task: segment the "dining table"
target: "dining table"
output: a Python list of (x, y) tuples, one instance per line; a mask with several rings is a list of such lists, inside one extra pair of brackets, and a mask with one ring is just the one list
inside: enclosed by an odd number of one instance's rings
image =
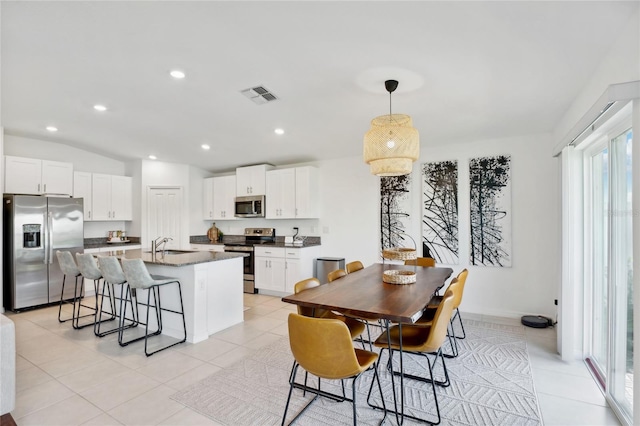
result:
[[(422, 315), (425, 308), (437, 291), (453, 273), (453, 269), (446, 267), (432, 267), (408, 266), (393, 264), (375, 263), (365, 268), (347, 275), (330, 283), (326, 284), (284, 297), (282, 301), (313, 309), (325, 309), (356, 317), (375, 317), (383, 321), (387, 334), (391, 324), (398, 324), (399, 334), (402, 335), (402, 324), (414, 324)], [(402, 358), (402, 341), (400, 336), (400, 370), (400, 402), (397, 401), (394, 379), (395, 373), (391, 374), (394, 405), (395, 410), (389, 410), (395, 413), (398, 424), (402, 424), (405, 416), (404, 409), (404, 370)], [(408, 284), (391, 284), (383, 281), (383, 272), (390, 269), (415, 271), (417, 282)]]

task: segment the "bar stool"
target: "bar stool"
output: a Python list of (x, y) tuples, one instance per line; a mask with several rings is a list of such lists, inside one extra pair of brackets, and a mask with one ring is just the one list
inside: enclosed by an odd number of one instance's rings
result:
[[(124, 310), (129, 302), (134, 306), (133, 296), (135, 297), (136, 290), (147, 290), (147, 303), (142, 305), (146, 307), (145, 336), (134, 338), (128, 341), (124, 341), (124, 330), (121, 328), (119, 336), (119, 343), (123, 346), (136, 341), (143, 339), (145, 340), (145, 353), (148, 357), (153, 354), (186, 341), (186, 325), (184, 313), (184, 308), (181, 290), (181, 285), (178, 279), (169, 277), (153, 276), (149, 273), (142, 259), (122, 259), (122, 267), (125, 276), (129, 284), (124, 300)], [(148, 350), (148, 337), (161, 335), (163, 326), (162, 321), (162, 311), (178, 314), (182, 317), (183, 331), (183, 339), (150, 352)], [(176, 283), (178, 286), (178, 291), (180, 302), (180, 312), (161, 307), (160, 286)], [(157, 330), (153, 332), (149, 333), (149, 311), (154, 307), (157, 324)], [(151, 296), (153, 293), (154, 305), (151, 304)], [(136, 304), (139, 303), (136, 296)]]
[[(108, 287), (106, 290), (112, 298), (120, 300), (120, 309), (116, 312), (115, 299), (111, 303), (111, 311), (106, 314), (119, 316), (118, 326), (105, 331), (101, 331), (101, 327), (102, 322), (96, 322), (94, 329), (94, 334), (99, 337), (103, 337), (116, 332), (120, 333), (121, 329), (135, 327), (139, 326), (138, 314), (136, 309), (137, 305), (132, 307), (132, 318), (126, 318), (126, 309), (122, 310), (122, 304), (124, 297), (124, 290), (129, 287), (121, 266), (117, 258), (113, 256), (98, 256), (98, 266), (103, 278), (103, 298), (102, 302), (104, 302), (104, 298), (105, 286)], [(104, 311), (104, 303), (101, 303), (99, 309), (98, 318), (102, 318)], [(116, 297), (115, 288), (116, 284), (120, 286), (120, 297)], [(129, 320), (129, 324), (124, 324)]]
[[(96, 304), (95, 305), (96, 316), (94, 320), (94, 333), (96, 333), (96, 327), (99, 327), (99, 323), (109, 321), (113, 321), (116, 317), (115, 300), (111, 291), (111, 287), (104, 282), (102, 274), (98, 267), (95, 257), (91, 254), (76, 253), (76, 259), (78, 268), (84, 279), (93, 280), (94, 284)], [(102, 311), (100, 307), (104, 304), (105, 291), (108, 292), (108, 300), (110, 308), (110, 312), (107, 316), (107, 319), (102, 319)], [(99, 292), (101, 279), (103, 281), (102, 292)], [(99, 311), (101, 315), (97, 315)], [(100, 302), (99, 299), (99, 293), (100, 295)]]
[[(71, 320), (73, 329), (81, 329), (94, 323), (89, 323), (79, 326), (79, 319), (84, 317), (95, 316), (96, 310), (90, 306), (82, 304), (82, 299), (84, 296), (84, 283), (82, 279), (78, 280), (82, 276), (73, 258), (72, 254), (68, 251), (57, 251), (56, 254), (60, 267), (63, 273), (63, 279), (60, 299), (58, 319), (61, 323)], [(69, 300), (64, 300), (64, 293), (67, 276), (74, 277), (75, 281), (74, 292), (73, 298)], [(62, 307), (65, 302), (73, 305), (73, 310), (71, 318), (62, 319), (61, 314)], [(82, 307), (90, 309), (94, 312), (86, 315), (80, 315)], [(78, 281), (80, 281), (80, 288), (78, 288)]]

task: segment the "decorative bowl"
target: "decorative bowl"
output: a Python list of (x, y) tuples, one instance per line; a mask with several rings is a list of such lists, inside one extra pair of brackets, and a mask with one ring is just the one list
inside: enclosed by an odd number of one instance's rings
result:
[(417, 259), (417, 252), (415, 248), (403, 248), (393, 247), (395, 248), (383, 249), (382, 255), (384, 259), (395, 260), (412, 260)]
[(391, 284), (412, 284), (416, 282), (416, 274), (414, 271), (404, 270), (387, 270), (383, 272), (383, 282)]

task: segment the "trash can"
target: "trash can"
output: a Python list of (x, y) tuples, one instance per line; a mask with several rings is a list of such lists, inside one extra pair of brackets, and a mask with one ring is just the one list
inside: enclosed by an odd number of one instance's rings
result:
[(322, 285), (323, 284), (327, 283), (327, 275), (328, 273), (338, 269), (345, 269), (345, 258), (333, 257), (323, 257), (316, 259), (314, 277), (318, 279)]

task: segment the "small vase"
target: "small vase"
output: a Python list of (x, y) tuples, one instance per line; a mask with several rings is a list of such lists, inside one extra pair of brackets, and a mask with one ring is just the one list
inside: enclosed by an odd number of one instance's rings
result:
[(207, 232), (207, 236), (211, 242), (218, 242), (220, 233), (219, 229), (215, 226), (215, 221)]

